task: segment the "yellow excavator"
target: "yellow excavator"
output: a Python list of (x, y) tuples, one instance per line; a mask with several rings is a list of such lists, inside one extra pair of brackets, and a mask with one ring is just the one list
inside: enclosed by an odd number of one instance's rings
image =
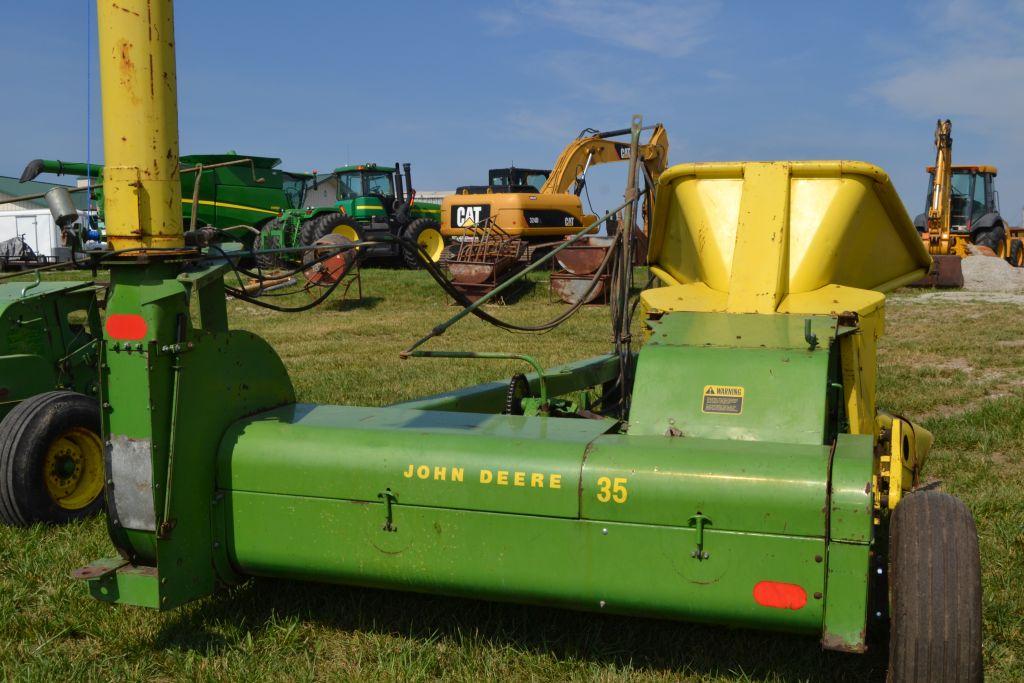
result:
[(915, 218), (915, 224), (934, 262), (931, 273), (917, 284), (922, 286), (963, 287), (962, 258), (972, 254), (1003, 257), (1016, 267), (1024, 266), (1024, 245), (1020, 228), (1009, 227), (1000, 214), (997, 194), (994, 184), (998, 169), (988, 165), (958, 166), (952, 165), (952, 146), (951, 123), (949, 119), (937, 121), (935, 133), (936, 160), (934, 166), (926, 168), (930, 177), (926, 211)]
[[(477, 235), (481, 229), (495, 229), (509, 236), (533, 242), (555, 240), (574, 234), (586, 225), (595, 222), (598, 217), (583, 211), (581, 196), (585, 188), (588, 169), (599, 164), (629, 160), (630, 143), (612, 139), (630, 135), (630, 129), (599, 132), (593, 129), (586, 129), (564, 149), (539, 190), (534, 185), (513, 183), (461, 188), (456, 194), (445, 197), (442, 203), (442, 233), (447, 239)], [(668, 158), (668, 136), (662, 123), (647, 128), (651, 137), (639, 147), (638, 157), (647, 183), (650, 188), (666, 167)]]

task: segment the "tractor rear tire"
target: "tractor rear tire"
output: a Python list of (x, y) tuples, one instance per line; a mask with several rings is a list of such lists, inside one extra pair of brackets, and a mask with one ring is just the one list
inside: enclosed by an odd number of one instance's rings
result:
[(104, 466), (103, 445), (100, 435), (100, 412), (98, 402), (93, 398), (72, 391), (53, 391), (31, 397), (21, 402), (0, 421), (0, 521), (12, 526), (27, 526), (37, 522), (60, 524), (90, 517), (99, 511), (103, 502)]
[(1009, 253), (1006, 260), (1012, 266), (1019, 268), (1024, 267), (1024, 243), (1019, 239), (1013, 239), (1010, 244)]
[(889, 592), (890, 610), (889, 680), (895, 683), (918, 681), (983, 681), (982, 650), (981, 577), (978, 538), (972, 514), (961, 501), (940, 491), (928, 490), (910, 493), (895, 507), (890, 524)]
[[(254, 244), (256, 250), (269, 250), (282, 248), (280, 240), (273, 232), (279, 229), (281, 225), (280, 219), (276, 218), (263, 224), (260, 228)], [(283, 267), (284, 262), (280, 253), (273, 254), (256, 254), (255, 259), (256, 264), (260, 270), (272, 271)]]
[(300, 239), (303, 246), (312, 246), (321, 238), (329, 234), (340, 234), (351, 242), (356, 243), (364, 241), (362, 230), (358, 222), (354, 219), (339, 212), (328, 212), (302, 223), (300, 230)]
[[(409, 223), (404, 230), (402, 236), (407, 242), (414, 243), (420, 246), (433, 263), (437, 263), (443, 257), (446, 245), (440, 230), (440, 224), (436, 220), (428, 218), (419, 218)], [(417, 269), (423, 267), (422, 256), (419, 250), (414, 250), (403, 245), (402, 252), (402, 257), (406, 266), (411, 269)]]

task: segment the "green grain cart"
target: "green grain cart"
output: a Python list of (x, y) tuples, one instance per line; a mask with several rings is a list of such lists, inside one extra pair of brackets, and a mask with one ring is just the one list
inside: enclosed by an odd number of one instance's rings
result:
[[(340, 167), (334, 170), (331, 178), (337, 183), (336, 202), (327, 206), (288, 210), (262, 227), (258, 245), (263, 249), (272, 249), (310, 246), (328, 235), (339, 235), (349, 242), (373, 242), (361, 253), (370, 257), (399, 258), (410, 268), (420, 267), (420, 256), (412, 245), (417, 245), (434, 263), (440, 259), (445, 246), (440, 230), (440, 207), (432, 203), (417, 203), (412, 185), (410, 164), (389, 166), (369, 163)], [(281, 257), (270, 254), (257, 258), (262, 267), (271, 268), (280, 265)], [(404, 238), (405, 245), (393, 239), (395, 237)]]
[[(230, 153), (181, 156), (182, 208), (184, 224), (190, 225), (195, 211), (197, 227), (207, 226), (226, 230), (229, 238), (247, 245), (252, 243), (257, 230), (282, 212), (302, 206), (303, 195), (308, 184), (314, 179), (314, 175), (282, 171), (276, 167), (282, 162), (276, 158), (248, 156)], [(99, 207), (100, 219), (103, 220), (103, 165), (36, 159), (27, 165), (20, 178), (22, 182), (33, 179), (42, 173), (87, 177), (91, 175), (99, 185), (93, 190), (93, 197)]]

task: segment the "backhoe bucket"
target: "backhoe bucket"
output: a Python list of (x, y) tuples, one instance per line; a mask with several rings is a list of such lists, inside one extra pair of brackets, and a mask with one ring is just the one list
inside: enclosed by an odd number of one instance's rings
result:
[(951, 288), (961, 288), (965, 285), (962, 267), (962, 259), (957, 255), (932, 255), (933, 265), (928, 275), (910, 285), (916, 287)]

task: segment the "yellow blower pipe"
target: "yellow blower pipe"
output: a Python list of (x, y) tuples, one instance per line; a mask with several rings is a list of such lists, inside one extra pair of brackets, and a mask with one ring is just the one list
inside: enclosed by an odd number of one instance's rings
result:
[(173, 0), (97, 0), (105, 160), (104, 195), (107, 238), (112, 249), (184, 247), (182, 225), (173, 11)]

